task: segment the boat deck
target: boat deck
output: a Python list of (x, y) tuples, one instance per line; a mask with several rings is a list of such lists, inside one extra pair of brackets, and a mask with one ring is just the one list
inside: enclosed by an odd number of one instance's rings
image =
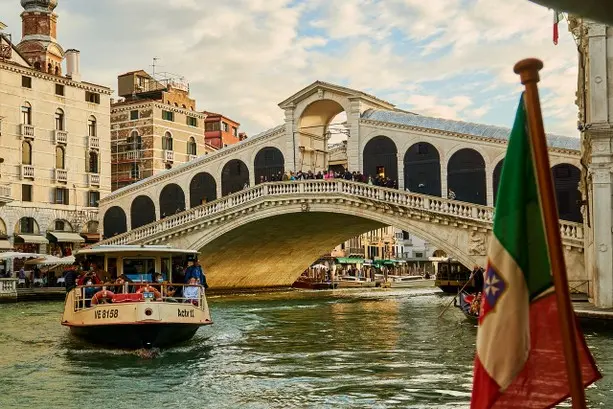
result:
[(578, 317), (583, 319), (604, 320), (613, 320), (613, 308), (603, 309), (595, 307), (593, 304), (586, 302), (574, 302), (573, 307), (575, 312)]

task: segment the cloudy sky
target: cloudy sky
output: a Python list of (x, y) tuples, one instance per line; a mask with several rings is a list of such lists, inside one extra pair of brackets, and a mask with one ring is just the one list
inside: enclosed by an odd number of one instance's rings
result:
[[(543, 60), (546, 68), (542, 71), (541, 94), (547, 131), (576, 136), (577, 109), (574, 103), (577, 80), (577, 61), (575, 44), (564, 23), (560, 28), (560, 43), (555, 47), (552, 42), (552, 12), (525, 0), (146, 0), (59, 0), (59, 41), (63, 47), (80, 49), (83, 79), (116, 88), (116, 75), (140, 68), (150, 70), (153, 56), (160, 58), (158, 70), (182, 74), (190, 81), (192, 95), (198, 100), (198, 109), (222, 112), (242, 123), (241, 128), (251, 135), (281, 123), (284, 115), (276, 104), (317, 79), (366, 91), (406, 109), (426, 115), (507, 126), (511, 126), (521, 86), (512, 70), (513, 64), (522, 58), (535, 56)], [(21, 35), (19, 0), (0, 0), (0, 18), (17, 40)]]

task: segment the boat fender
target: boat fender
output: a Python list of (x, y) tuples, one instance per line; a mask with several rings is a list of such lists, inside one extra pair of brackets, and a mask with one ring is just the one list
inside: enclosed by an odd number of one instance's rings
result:
[(114, 293), (111, 291), (105, 290), (101, 290), (94, 294), (93, 298), (92, 296), (91, 304), (94, 305), (98, 304), (99, 302), (103, 300), (108, 301), (112, 300)]
[(162, 297), (160, 291), (159, 291), (153, 287), (152, 287), (148, 285), (141, 287), (135, 292), (138, 294), (145, 292), (153, 292), (156, 299), (161, 299)]

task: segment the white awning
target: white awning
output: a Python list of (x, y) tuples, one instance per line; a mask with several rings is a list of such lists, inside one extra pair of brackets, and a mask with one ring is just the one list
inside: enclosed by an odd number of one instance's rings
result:
[(57, 242), (72, 243), (80, 243), (85, 241), (85, 239), (80, 235), (76, 233), (70, 232), (47, 232), (51, 235), (57, 239)]
[(17, 236), (22, 239), (25, 243), (38, 244), (47, 244), (50, 242), (44, 237), (39, 235), (25, 234), (21, 234)]
[(0, 240), (0, 250), (8, 250), (13, 248), (9, 241), (7, 240)]

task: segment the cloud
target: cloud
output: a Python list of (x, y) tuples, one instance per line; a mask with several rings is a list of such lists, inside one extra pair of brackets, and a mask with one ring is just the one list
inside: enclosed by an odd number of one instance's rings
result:
[[(189, 80), (191, 93), (198, 100), (198, 108), (221, 112), (240, 122), (243, 129), (252, 135), (283, 121), (283, 113), (276, 104), (315, 80), (324, 80), (360, 89), (418, 113), (511, 126), (521, 86), (511, 67), (517, 60), (535, 55), (545, 62), (540, 85), (547, 130), (576, 136), (574, 94), (577, 82), (576, 47), (565, 27), (560, 27), (560, 45), (553, 47), (551, 39), (551, 11), (524, 0), (226, 0), (222, 2), (195, 0), (82, 0), (78, 1), (60, 0), (56, 11), (59, 15), (59, 39), (64, 48), (79, 48), (82, 53), (83, 79), (115, 87), (117, 74), (141, 68), (150, 70), (153, 57), (160, 57), (158, 70), (181, 74)], [(0, 0), (1, 17), (18, 40), (21, 8), (17, 0)]]

